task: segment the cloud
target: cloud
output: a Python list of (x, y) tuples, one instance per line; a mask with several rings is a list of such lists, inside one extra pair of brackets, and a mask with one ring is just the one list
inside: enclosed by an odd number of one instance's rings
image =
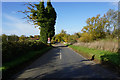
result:
[(20, 36), (21, 35), (28, 35), (26, 36), (31, 35), (39, 35), (40, 32), (39, 29), (34, 27), (35, 26), (28, 23), (23, 20), (16, 17), (11, 16), (7, 14), (3, 14), (5, 15), (2, 17), (4, 17), (6, 21), (3, 21), (2, 32), (3, 33), (10, 35), (11, 34), (15, 34)]

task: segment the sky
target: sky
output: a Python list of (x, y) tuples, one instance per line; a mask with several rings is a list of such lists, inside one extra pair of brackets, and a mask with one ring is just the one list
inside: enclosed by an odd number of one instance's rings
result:
[[(57, 18), (55, 28), (55, 33), (58, 34), (63, 28), (66, 32), (70, 34), (74, 34), (76, 32), (81, 32), (81, 30), (85, 25), (86, 27), (86, 20), (91, 17), (96, 16), (99, 14), (102, 16), (104, 14), (110, 9), (118, 10), (118, 4), (114, 2), (115, 3), (111, 2), (52, 2), (52, 4), (55, 9), (57, 14)], [(0, 34), (5, 34), (9, 35), (14, 34), (19, 36), (22, 35), (27, 35), (25, 36), (34, 35), (39, 35), (40, 33), (39, 29), (34, 27), (35, 26), (28, 23), (27, 23), (25, 19), (22, 19), (25, 15), (21, 13), (18, 13), (18, 11), (23, 11), (27, 9), (25, 5), (24, 7), (25, 2), (2, 2), (2, 33)], [(46, 2), (45, 5), (46, 7)]]
[[(119, 0), (50, 0), (53, 2), (119, 2)], [(27, 1), (32, 2), (37, 2), (42, 0), (0, 0), (3, 2), (29, 2)], [(43, 0), (46, 2), (48, 0)]]

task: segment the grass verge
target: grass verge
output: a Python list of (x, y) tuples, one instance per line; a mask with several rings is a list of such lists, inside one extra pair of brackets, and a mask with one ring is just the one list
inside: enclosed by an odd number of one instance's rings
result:
[(95, 55), (95, 60), (93, 60), (97, 63), (98, 63), (110, 66), (111, 67), (116, 69), (116, 71), (120, 73), (120, 55), (118, 53), (106, 51), (93, 49), (85, 47), (72, 45), (70, 45), (68, 46), (77, 52), (81, 54), (85, 57), (90, 58), (94, 55)]
[(5, 80), (8, 79), (15, 74), (23, 69), (29, 65), (35, 60), (45, 53), (46, 52), (52, 48), (53, 47), (49, 47), (42, 49), (39, 51), (32, 51), (28, 53), (23, 56), (20, 57), (13, 61), (3, 64), (2, 69), (1, 67), (3, 74), (2, 73), (3, 76), (3, 80), (5, 77)]

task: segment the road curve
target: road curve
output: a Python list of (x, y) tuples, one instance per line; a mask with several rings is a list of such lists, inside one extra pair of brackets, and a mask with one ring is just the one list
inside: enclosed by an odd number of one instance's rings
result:
[(83, 78), (87, 79), (94, 78), (98, 79), (97, 78), (105, 79), (103, 78), (112, 78), (114, 80), (114, 78), (118, 78), (119, 77), (115, 74), (103, 68), (97, 64), (96, 64), (92, 61), (88, 61), (87, 59), (83, 57), (79, 54), (75, 52), (67, 47), (66, 47), (61, 44), (59, 44), (55, 45), (55, 48), (54, 48), (45, 54), (34, 62), (29, 66), (22, 71), (15, 75), (13, 78), (17, 78), (14, 80), (25, 79), (35, 80), (38, 79), (43, 79), (45, 78), (50, 79), (54, 78), (57, 79), (62, 78), (60, 79), (64, 78), (62, 79), (71, 78), (75, 78), (79, 79)]

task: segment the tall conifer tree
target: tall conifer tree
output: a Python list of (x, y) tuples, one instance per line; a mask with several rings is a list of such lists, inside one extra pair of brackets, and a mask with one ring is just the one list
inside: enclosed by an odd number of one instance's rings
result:
[(24, 13), (28, 16), (24, 17), (28, 19), (28, 21), (32, 21), (36, 27), (39, 27), (40, 31), (40, 38), (41, 42), (46, 43), (47, 43), (47, 41), (48, 37), (52, 38), (54, 36), (55, 32), (55, 28), (54, 27), (56, 19), (56, 13), (54, 9), (51, 4), (50, 0), (47, 1), (47, 6), (45, 9), (44, 5), (44, 1), (42, 0), (41, 1), (39, 4), (34, 4), (34, 5), (30, 3), (29, 2), (29, 6), (26, 7), (30, 10), (29, 11), (25, 10), (25, 11), (21, 13)]
[(47, 3), (46, 11), (47, 15), (47, 20), (48, 20), (47, 24), (48, 28), (48, 37), (52, 38), (55, 34), (55, 26), (54, 28), (56, 21), (56, 15), (57, 15), (54, 8), (53, 7), (50, 0), (48, 0)]

